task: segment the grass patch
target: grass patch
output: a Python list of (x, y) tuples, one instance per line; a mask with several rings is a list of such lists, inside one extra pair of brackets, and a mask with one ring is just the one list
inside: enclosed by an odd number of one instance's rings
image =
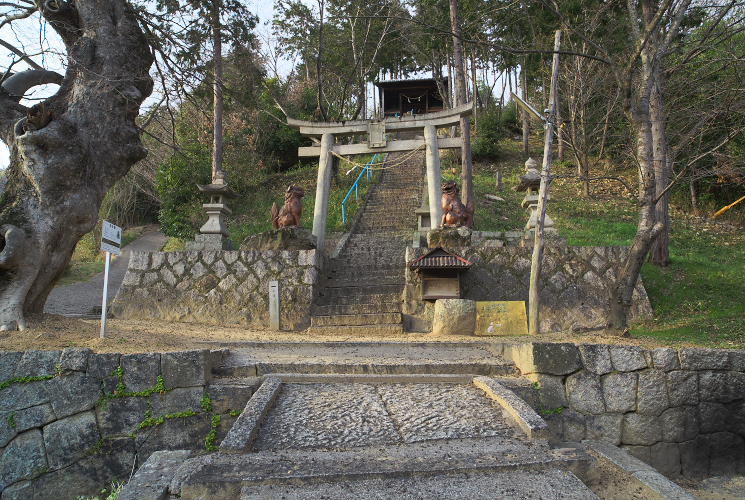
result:
[[(312, 227), (316, 182), (318, 165), (312, 164), (270, 178), (257, 185), (251, 197), (235, 200), (230, 203), (235, 215), (229, 222), (229, 234), (234, 245), (237, 249), (247, 236), (271, 230), (270, 209), (275, 201), (280, 207), (284, 204), (284, 192), (288, 185), (293, 184), (300, 186), (306, 191), (302, 201), (302, 226), (309, 229)], [(368, 182), (365, 176), (360, 180), (356, 199), (353, 192), (347, 202), (347, 224), (342, 223), (341, 202), (361, 172), (357, 168), (348, 175), (344, 175), (352, 166), (341, 161), (336, 177), (332, 177), (328, 206), (327, 232), (348, 230), (358, 209), (362, 204), (370, 186), (379, 180), (379, 172), (374, 173), (372, 182)], [(373, 155), (361, 155), (353, 158), (356, 162), (365, 164)]]
[[(632, 325), (631, 336), (652, 337), (666, 344), (690, 343), (704, 346), (726, 348), (745, 348), (745, 255), (745, 231), (739, 226), (684, 217), (680, 207), (671, 204), (672, 226), (670, 242), (671, 265), (663, 269), (648, 263), (642, 267), (642, 278), (654, 310), (654, 318)], [(573, 246), (605, 246), (630, 245), (637, 229), (638, 204), (631, 194), (616, 181), (593, 183), (589, 199), (582, 196), (580, 183), (571, 178), (555, 178), (551, 185), (548, 211), (561, 235)], [(524, 158), (518, 141), (504, 141), (499, 145), (502, 156), (496, 163), (478, 162), (474, 164), (474, 186), (476, 195), (475, 230), (521, 230), (527, 220), (527, 211), (519, 206), (524, 194), (513, 190), (524, 170)], [(636, 186), (636, 171), (613, 170), (610, 175), (624, 177), (631, 186)], [(555, 165), (554, 175), (573, 175), (574, 169), (570, 161)], [(450, 170), (456, 167), (453, 161), (444, 160), (444, 177), (459, 180), (459, 168), (455, 173)], [(497, 168), (502, 171), (505, 190), (495, 191), (495, 175)], [(484, 196), (488, 192), (504, 198), (505, 202), (485, 203)], [(531, 154), (540, 164), (540, 145), (532, 144)]]
[[(100, 250), (100, 232), (95, 230), (83, 236), (76, 246), (68, 266), (61, 278), (58, 281), (56, 285), (61, 286), (88, 280), (94, 276), (104, 271), (105, 265), (105, 253)], [(122, 248), (141, 236), (144, 231), (145, 227), (138, 227), (125, 230), (122, 235)]]

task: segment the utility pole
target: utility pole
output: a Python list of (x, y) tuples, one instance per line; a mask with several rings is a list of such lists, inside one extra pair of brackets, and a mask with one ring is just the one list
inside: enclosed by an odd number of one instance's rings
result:
[(535, 230), (535, 238), (532, 256), (529, 292), (529, 334), (538, 334), (540, 329), (540, 294), (539, 283), (541, 272), (544, 247), (544, 226), (552, 160), (552, 146), (557, 110), (557, 92), (559, 61), (559, 52), (561, 44), (561, 31), (557, 30), (555, 35), (548, 114), (546, 118), (545, 131), (544, 151), (538, 200), (538, 218)]
[[(450, 0), (450, 17), (453, 40), (453, 53), (455, 73), (455, 106), (467, 103), (466, 90), (466, 81), (461, 30), (460, 27), (457, 0)], [(470, 133), (470, 117), (462, 116), (459, 123), (462, 137), (461, 154), (463, 204), (472, 209), (475, 204), (472, 176), (472, 159)]]

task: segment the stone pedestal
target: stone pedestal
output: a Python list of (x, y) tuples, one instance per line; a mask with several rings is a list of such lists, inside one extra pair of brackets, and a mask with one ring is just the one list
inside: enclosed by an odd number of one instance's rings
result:
[(185, 247), (187, 251), (204, 251), (227, 250), (233, 250), (233, 248), (231, 240), (222, 234), (197, 234), (194, 241), (186, 242)]
[(218, 178), (211, 184), (198, 186), (200, 191), (208, 195), (211, 200), (203, 205), (209, 219), (200, 229), (200, 234), (196, 236), (194, 242), (188, 242), (186, 246), (188, 250), (232, 250), (232, 244), (228, 237), (228, 232), (225, 217), (232, 213), (226, 203), (226, 199), (234, 198), (238, 195), (228, 186), (222, 178)]
[(225, 217), (232, 214), (231, 210), (227, 208), (226, 203), (207, 203), (202, 205), (208, 217), (207, 221), (200, 229), (200, 234), (220, 234), (228, 237), (227, 227), (225, 221)]
[(245, 251), (254, 250), (266, 251), (267, 250), (308, 250), (317, 249), (316, 238), (308, 229), (300, 227), (286, 227), (248, 236), (240, 245), (240, 249)]
[[(526, 195), (522, 201), (521, 206), (527, 209), (529, 217), (525, 227), (524, 234), (525, 239), (534, 237), (539, 215), (538, 210), (539, 191), (541, 182), (541, 175), (539, 171), (537, 162), (530, 157), (525, 163), (525, 167), (526, 173), (520, 177), (520, 184), (514, 188), (517, 191), (525, 191)], [(550, 216), (546, 212), (544, 220), (544, 232), (549, 233), (554, 232), (554, 223)], [(550, 194), (547, 198), (547, 203), (550, 199)]]

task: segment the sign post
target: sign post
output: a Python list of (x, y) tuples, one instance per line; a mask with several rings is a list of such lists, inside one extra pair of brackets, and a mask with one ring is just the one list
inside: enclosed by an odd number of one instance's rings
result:
[(109, 273), (112, 254), (121, 255), (121, 241), (122, 229), (119, 227), (104, 220), (102, 228), (101, 250), (106, 251), (105, 263), (103, 293), (102, 304), (100, 338), (105, 338), (105, 334), (107, 310), (108, 289)]

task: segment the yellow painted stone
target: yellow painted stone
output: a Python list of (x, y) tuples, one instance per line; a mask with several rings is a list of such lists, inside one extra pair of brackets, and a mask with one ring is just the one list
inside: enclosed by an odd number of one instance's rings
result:
[(505, 335), (527, 335), (527, 319), (525, 301), (476, 301), (476, 326), (475, 335), (480, 336)]

